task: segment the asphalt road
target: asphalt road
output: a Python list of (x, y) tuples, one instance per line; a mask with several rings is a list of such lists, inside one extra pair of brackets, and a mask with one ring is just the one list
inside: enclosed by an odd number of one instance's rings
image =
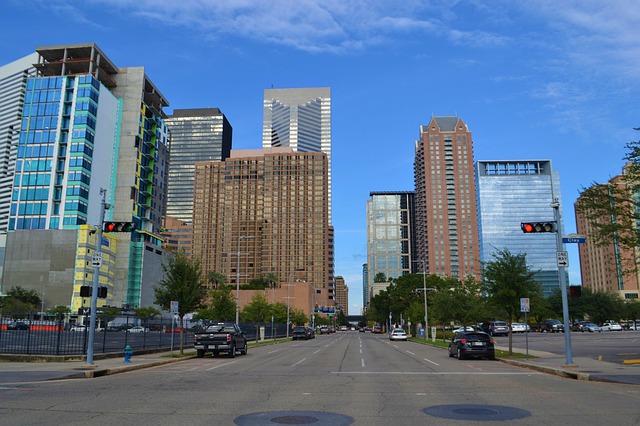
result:
[[(572, 353), (574, 357), (584, 357), (618, 363), (631, 362), (635, 361), (640, 362), (640, 331), (622, 331), (620, 332), (597, 332), (591, 333), (571, 332), (571, 339)], [(561, 355), (565, 353), (565, 338), (563, 333), (528, 333), (528, 349), (549, 352)], [(526, 335), (522, 334), (513, 334), (513, 347), (519, 352), (525, 353), (526, 345)], [(499, 336), (494, 338), (499, 346), (508, 346), (508, 337)]]
[(0, 387), (0, 416), (3, 424), (20, 425), (49, 424), (80, 425), (239, 425), (289, 424), (340, 425), (455, 425), (472, 423), (493, 424), (509, 422), (526, 425), (628, 425), (637, 423), (640, 403), (640, 386), (570, 380), (488, 360), (459, 360), (449, 357), (446, 350), (410, 342), (390, 342), (386, 335), (352, 332), (343, 332), (305, 341), (296, 341), (251, 348), (247, 356), (196, 359), (122, 374), (91, 379), (30, 383)]

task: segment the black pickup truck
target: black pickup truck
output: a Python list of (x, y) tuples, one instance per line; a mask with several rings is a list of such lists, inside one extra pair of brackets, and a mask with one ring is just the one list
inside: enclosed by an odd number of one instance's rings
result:
[(237, 351), (246, 356), (248, 350), (248, 346), (246, 336), (239, 326), (234, 323), (219, 323), (210, 325), (194, 334), (194, 348), (196, 349), (198, 358), (203, 358), (208, 350), (213, 353), (213, 356), (217, 356), (222, 352), (227, 352), (230, 357), (235, 358)]

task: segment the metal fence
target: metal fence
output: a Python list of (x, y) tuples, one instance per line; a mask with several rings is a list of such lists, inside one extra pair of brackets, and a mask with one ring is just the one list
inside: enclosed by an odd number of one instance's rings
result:
[[(82, 355), (87, 353), (89, 337), (88, 327), (67, 322), (64, 317), (53, 321), (20, 319), (16, 320), (6, 319), (0, 321), (0, 354), (49, 355)], [(94, 340), (94, 353), (104, 353), (123, 352), (126, 346), (130, 346), (133, 351), (179, 348), (180, 344), (180, 329), (169, 319), (162, 319), (143, 322), (135, 317), (131, 317), (122, 322), (95, 331)], [(249, 341), (286, 337), (286, 324), (260, 323), (241, 323), (240, 325)], [(183, 330), (185, 347), (193, 347), (194, 329)]]

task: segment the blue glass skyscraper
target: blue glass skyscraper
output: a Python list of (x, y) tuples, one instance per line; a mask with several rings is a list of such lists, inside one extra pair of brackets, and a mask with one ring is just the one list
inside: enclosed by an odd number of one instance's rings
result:
[(549, 205), (556, 199), (560, 201), (560, 186), (558, 173), (554, 171), (550, 160), (503, 160), (499, 161), (476, 161), (477, 198), (480, 239), (480, 254), (482, 263), (494, 260), (493, 255), (498, 250), (508, 249), (512, 254), (524, 253), (530, 270), (535, 273), (535, 279), (542, 284), (544, 296), (550, 295), (554, 290), (559, 288), (559, 279), (556, 255), (556, 233), (546, 233), (524, 234), (521, 228), (521, 222), (536, 221), (554, 221), (554, 210)]

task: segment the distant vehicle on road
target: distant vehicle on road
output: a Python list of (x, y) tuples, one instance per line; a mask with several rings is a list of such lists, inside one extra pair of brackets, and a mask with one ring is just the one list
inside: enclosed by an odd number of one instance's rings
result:
[(406, 332), (402, 329), (396, 329), (392, 330), (388, 338), (392, 341), (398, 340), (407, 341), (407, 336)]
[(312, 337), (310, 337), (310, 332), (308, 328), (303, 326), (298, 326), (293, 328), (292, 335), (292, 340), (307, 340)]
[(126, 330), (127, 332), (132, 333), (142, 333), (150, 331), (146, 328), (142, 326), (134, 326)]
[(601, 328), (597, 325), (593, 323), (589, 322), (586, 322), (581, 325), (581, 332), (586, 332), (584, 331), (591, 332), (602, 332)]
[(453, 333), (461, 332), (463, 331), (467, 331), (471, 332), (476, 331), (474, 327), (472, 326), (466, 326), (462, 327), (462, 326), (453, 330)]
[(487, 333), (481, 332), (469, 332), (463, 331), (461, 332), (457, 332), (450, 340), (448, 347), (449, 356), (452, 357), (457, 356), (458, 360), (462, 360), (468, 357), (485, 357), (489, 359), (495, 359), (495, 352), (494, 341)]
[(373, 326), (372, 329), (372, 333), (377, 334), (382, 334), (382, 330), (380, 326)]
[(564, 332), (564, 324), (558, 320), (554, 319), (548, 319), (546, 320), (539, 326), (540, 332), (549, 332), (553, 333), (558, 332)]
[(87, 326), (79, 324), (75, 324), (77, 325), (73, 325), (70, 329), (70, 331), (77, 332), (83, 332), (87, 330)]
[(530, 328), (528, 324), (522, 323), (512, 323), (511, 326), (512, 333), (520, 333), (529, 332)]
[(507, 336), (509, 332), (509, 327), (507, 323), (503, 321), (495, 321), (490, 324), (490, 333), (488, 333), (492, 336), (497, 336), (502, 335)]
[(615, 322), (606, 322), (602, 324), (601, 329), (603, 331), (622, 331), (623, 329), (621, 325)]

